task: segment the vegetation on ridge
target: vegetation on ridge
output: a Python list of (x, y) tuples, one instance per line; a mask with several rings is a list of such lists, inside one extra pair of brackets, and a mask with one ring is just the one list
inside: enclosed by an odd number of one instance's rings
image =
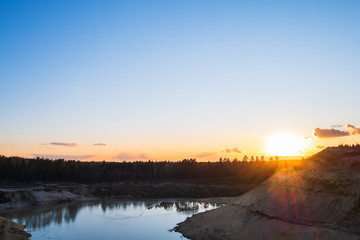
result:
[(0, 156), (0, 182), (15, 182), (36, 181), (51, 182), (59, 181), (88, 183), (103, 182), (115, 182), (125, 180), (176, 180), (199, 179), (209, 179), (213, 180), (220, 179), (230, 179), (243, 183), (256, 183), (261, 182), (270, 176), (274, 173), (279, 161), (267, 162), (244, 162), (236, 161), (198, 162), (194, 159), (186, 159), (176, 162), (165, 161), (157, 162), (152, 161), (144, 162), (85, 162), (61, 159), (55, 160), (36, 158), (38, 159), (31, 159), (16, 157), (10, 157)]

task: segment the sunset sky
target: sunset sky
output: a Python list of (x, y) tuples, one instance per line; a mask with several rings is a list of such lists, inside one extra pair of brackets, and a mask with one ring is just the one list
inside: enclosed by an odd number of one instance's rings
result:
[(87, 1), (0, 1), (0, 155), (29, 157), (40, 156), (55, 158), (120, 161), (127, 160), (179, 160), (185, 158), (196, 158), (200, 161), (216, 160), (220, 157), (241, 158), (245, 155), (309, 155), (327, 146), (360, 142), (360, 93), (360, 1), (312, 1)]

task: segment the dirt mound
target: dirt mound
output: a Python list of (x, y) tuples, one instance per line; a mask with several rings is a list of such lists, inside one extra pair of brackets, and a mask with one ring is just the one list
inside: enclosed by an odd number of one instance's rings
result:
[(317, 156), (304, 161), (300, 166), (293, 167), (289, 166), (281, 170), (258, 187), (237, 198), (229, 204), (218, 209), (196, 215), (179, 224), (176, 230), (182, 233), (186, 237), (193, 239), (302, 239), (360, 239), (360, 175), (358, 169), (351, 167), (358, 157), (353, 152), (351, 156), (337, 155), (338, 161)]
[(17, 189), (9, 188), (0, 188), (0, 210), (4, 210), (17, 208), (26, 207), (51, 203), (64, 202), (76, 200), (82, 198), (79, 196), (63, 189), (59, 188), (15, 188)]
[(0, 217), (0, 239), (5, 240), (25, 240), (30, 238), (28, 237), (32, 236), (28, 233), (24, 231), (25, 226), (23, 225), (21, 225), (11, 221)]

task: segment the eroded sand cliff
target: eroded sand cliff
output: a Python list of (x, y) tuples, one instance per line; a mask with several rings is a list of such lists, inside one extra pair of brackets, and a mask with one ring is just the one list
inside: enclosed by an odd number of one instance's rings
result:
[(24, 240), (28, 239), (31, 235), (28, 233), (24, 231), (25, 226), (23, 225), (18, 224), (9, 220), (0, 217), (0, 239), (3, 240)]
[(229, 204), (218, 209), (196, 215), (179, 224), (176, 230), (191, 239), (249, 239), (267, 239), (360, 239), (360, 185), (359, 156), (353, 156), (344, 153), (332, 154), (319, 154), (297, 166), (287, 166), (278, 172), (258, 187), (237, 198)]
[(0, 204), (0, 211), (10, 209), (14, 209), (18, 208), (27, 207), (52, 203), (64, 202), (78, 200), (85, 197), (70, 192), (60, 188), (39, 188), (33, 188), (0, 188), (0, 195), (1, 199)]

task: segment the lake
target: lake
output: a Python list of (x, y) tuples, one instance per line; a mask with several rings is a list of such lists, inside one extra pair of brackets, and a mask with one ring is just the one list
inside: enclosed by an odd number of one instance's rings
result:
[(131, 202), (115, 201), (77, 202), (64, 204), (33, 207), (25, 209), (8, 211), (0, 215), (16, 222), (27, 226), (25, 230), (32, 234), (31, 240), (68, 240), (72, 239), (81, 240), (97, 239), (106, 240), (118, 239), (135, 240), (143, 239), (150, 240), (160, 240), (187, 239), (179, 233), (172, 231), (176, 224), (197, 213), (214, 209), (221, 205), (215, 204), (211, 204), (189, 201), (165, 200), (151, 201), (135, 201)]

